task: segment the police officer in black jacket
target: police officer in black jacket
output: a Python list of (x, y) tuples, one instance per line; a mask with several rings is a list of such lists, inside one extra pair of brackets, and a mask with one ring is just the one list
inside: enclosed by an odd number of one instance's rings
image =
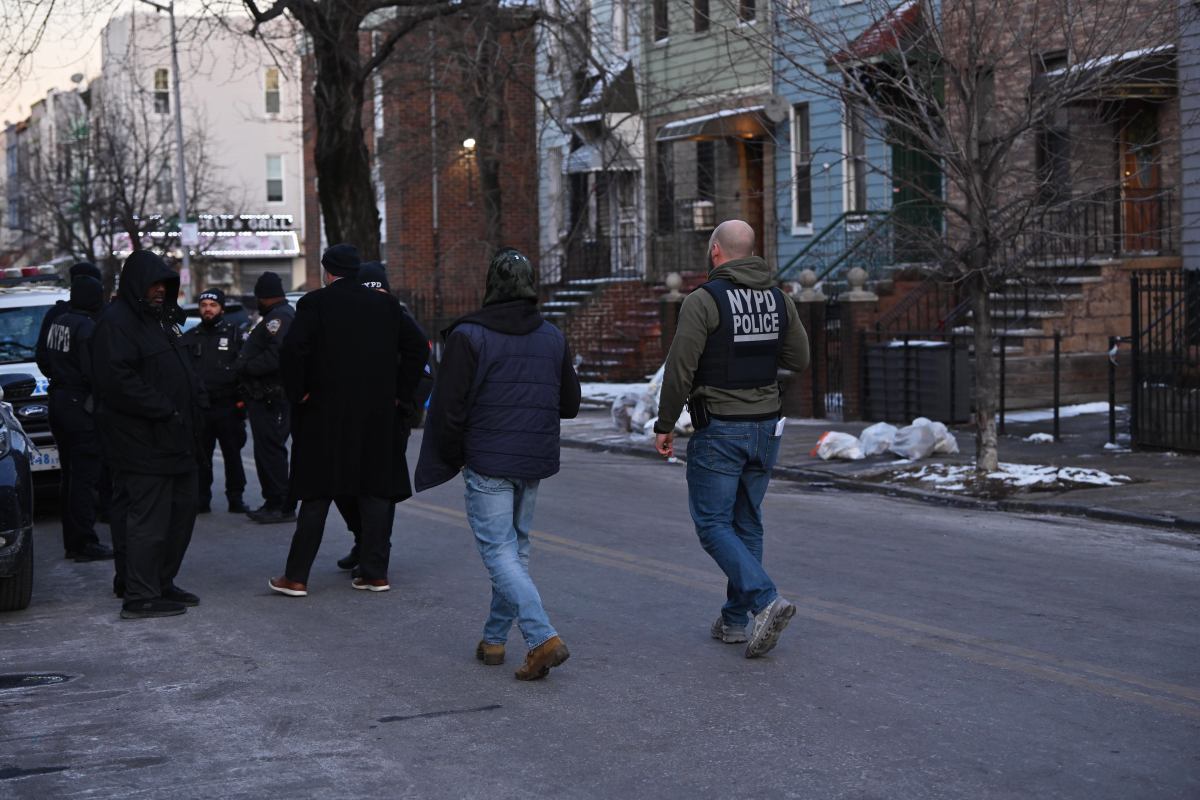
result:
[(59, 452), (62, 477), (60, 496), (64, 507), (62, 516), (65, 557), (82, 562), (113, 558), (113, 550), (100, 543), (94, 528), (97, 514), (97, 490), (102, 470), (101, 450), (93, 414), (92, 379), (90, 351), (96, 316), (102, 308), (103, 290), (100, 281), (84, 272), (72, 280), (70, 300), (65, 309), (59, 309), (38, 345), (39, 365), (49, 380), (49, 413), (51, 429)]
[(288, 461), (287, 442), (290, 432), (290, 406), (284, 394), (280, 372), (280, 348), (296, 313), (286, 298), (280, 277), (275, 272), (264, 272), (257, 281), (254, 290), (261, 316), (259, 323), (251, 330), (236, 361), (235, 368), (246, 403), (253, 440), (256, 469), (265, 501), (260, 508), (248, 512), (249, 517), (259, 523), (278, 523), (295, 521), (294, 504), (288, 500)]
[(196, 371), (205, 384), (210, 405), (205, 411), (201, 435), (201, 449), (199, 455), (199, 490), (198, 513), (211, 512), (214, 448), (219, 441), (224, 462), (226, 495), (229, 513), (244, 513), (248, 511), (242, 496), (246, 483), (245, 472), (241, 460), (241, 450), (247, 439), (242, 413), (238, 407), (238, 381), (234, 366), (241, 348), (241, 335), (236, 326), (224, 317), (226, 298), (221, 289), (207, 289), (198, 296), (201, 323), (183, 335), (183, 342), (193, 358)]
[[(47, 375), (47, 364), (46, 359), (49, 353), (46, 343), (48, 330), (59, 315), (69, 310), (71, 302), (59, 300), (48, 309), (42, 320), (37, 342), (35, 359), (43, 375)], [(78, 262), (69, 268), (69, 278), (73, 288), (75, 278), (85, 274), (102, 283), (103, 278), (99, 269), (90, 262)]]

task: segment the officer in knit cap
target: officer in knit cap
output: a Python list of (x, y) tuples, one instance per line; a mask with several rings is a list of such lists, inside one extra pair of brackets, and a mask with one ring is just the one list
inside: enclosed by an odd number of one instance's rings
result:
[(247, 514), (258, 523), (280, 523), (295, 521), (294, 506), (288, 499), (288, 459), (287, 442), (290, 432), (290, 407), (284, 396), (280, 368), (280, 349), (295, 316), (295, 310), (287, 301), (280, 276), (273, 272), (264, 272), (257, 281), (254, 290), (261, 316), (259, 323), (251, 330), (235, 363), (235, 367), (246, 404), (253, 439), (255, 463), (264, 499), (263, 505)]
[(246, 480), (240, 453), (247, 440), (243, 415), (239, 408), (238, 381), (234, 366), (241, 349), (241, 337), (236, 325), (225, 317), (226, 296), (220, 288), (204, 290), (198, 297), (201, 323), (182, 336), (197, 373), (204, 382), (209, 399), (209, 407), (205, 410), (201, 433), (201, 449), (199, 455), (199, 490), (198, 513), (211, 512), (213, 470), (212, 457), (216, 443), (220, 444), (225, 470), (225, 489), (229, 513), (244, 513), (248, 510), (242, 498)]

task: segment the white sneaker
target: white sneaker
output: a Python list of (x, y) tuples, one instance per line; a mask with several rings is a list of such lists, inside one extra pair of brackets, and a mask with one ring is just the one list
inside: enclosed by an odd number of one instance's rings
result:
[(767, 607), (754, 616), (750, 640), (746, 650), (746, 658), (756, 658), (764, 655), (776, 646), (780, 635), (796, 611), (796, 607), (778, 595)]
[(728, 644), (743, 643), (747, 641), (747, 637), (744, 628), (729, 625), (725, 623), (723, 617), (718, 617), (711, 627), (710, 632), (713, 638)]

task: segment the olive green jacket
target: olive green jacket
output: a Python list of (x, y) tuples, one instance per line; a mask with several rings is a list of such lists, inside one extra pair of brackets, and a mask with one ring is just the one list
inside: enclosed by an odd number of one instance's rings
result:
[[(706, 290), (698, 289), (687, 296), (681, 307), (677, 329), (667, 357), (655, 431), (659, 433), (671, 432), (692, 390), (693, 379), (709, 335), (720, 327), (720, 315), (716, 302)], [(697, 387), (695, 398), (704, 400), (710, 414), (721, 416), (750, 416), (777, 413), (780, 409), (779, 385), (773, 383), (769, 386), (746, 389), (723, 389), (709, 386)], [(762, 258), (750, 257), (726, 262), (710, 272), (709, 279), (722, 278), (747, 288), (766, 289), (775, 285), (772, 270)], [(786, 304), (789, 324), (779, 354), (778, 365), (780, 369), (798, 372), (808, 367), (810, 358), (808, 337), (800, 321), (796, 307), (790, 300)]]

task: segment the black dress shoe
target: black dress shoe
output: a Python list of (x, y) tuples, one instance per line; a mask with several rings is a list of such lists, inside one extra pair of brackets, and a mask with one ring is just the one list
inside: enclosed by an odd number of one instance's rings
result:
[(339, 569), (346, 570), (353, 570), (359, 563), (358, 549), (356, 545), (348, 554), (336, 562)]
[(290, 511), (278, 509), (272, 509), (267, 511), (255, 511), (249, 512), (248, 516), (254, 521), (260, 524), (266, 524), (287, 523), (296, 521), (296, 516), (294, 511)]
[(246, 513), (249, 511), (248, 506), (244, 503), (240, 497), (238, 498), (230, 498), (228, 509), (229, 513)]
[(80, 563), (102, 560), (114, 559), (114, 554), (112, 549), (104, 545), (97, 543), (89, 543), (79, 550), (73, 553), (73, 560)]
[(195, 594), (182, 589), (173, 585), (162, 592), (162, 599), (173, 602), (179, 603), (186, 606), (194, 607), (200, 605), (200, 598)]
[(120, 614), (121, 619), (139, 619), (180, 615), (186, 613), (186, 607), (182, 603), (161, 599), (127, 602), (123, 604)]

